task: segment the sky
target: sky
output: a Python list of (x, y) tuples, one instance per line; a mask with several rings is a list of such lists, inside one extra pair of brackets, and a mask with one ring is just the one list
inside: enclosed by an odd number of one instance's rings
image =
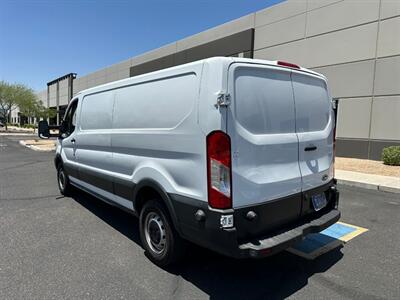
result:
[(102, 0), (95, 1), (83, 0), (50, 0), (44, 1), (36, 0), (0, 0), (0, 80), (22, 83), (38, 91), (45, 90), (47, 82), (70, 72), (77, 73), (79, 77), (121, 61), (232, 20), (280, 2), (281, 0), (170, 0), (146, 0), (142, 1)]

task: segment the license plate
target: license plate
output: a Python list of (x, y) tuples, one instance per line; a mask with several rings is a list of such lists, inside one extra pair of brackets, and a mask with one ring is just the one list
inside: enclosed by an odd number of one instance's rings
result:
[(314, 195), (310, 198), (312, 198), (313, 208), (314, 206), (315, 211), (318, 211), (325, 207), (327, 203), (326, 197), (324, 193), (320, 194)]

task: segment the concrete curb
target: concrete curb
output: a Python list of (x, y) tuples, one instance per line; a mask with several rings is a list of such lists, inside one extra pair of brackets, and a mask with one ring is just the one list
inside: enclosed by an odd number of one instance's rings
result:
[(374, 175), (348, 171), (336, 170), (336, 177), (338, 184), (349, 186), (358, 187), (366, 189), (376, 190), (393, 193), (400, 193), (400, 178), (386, 176)]
[(338, 184), (350, 186), (363, 188), (367, 189), (378, 190), (378, 187), (379, 185), (367, 183), (354, 181), (347, 180), (337, 179), (337, 182)]
[(55, 147), (53, 148), (46, 148), (44, 149), (38, 146), (28, 144), (27, 145), (25, 141), (21, 140), (20, 139), (19, 144), (30, 149), (35, 150), (33, 151), (46, 152), (51, 152), (55, 151)]
[(355, 181), (343, 180), (339, 180), (340, 179), (337, 180), (338, 184), (355, 187), (358, 187), (366, 189), (376, 190), (393, 193), (397, 193), (400, 194), (400, 188), (398, 188), (387, 186), (374, 184), (359, 182)]

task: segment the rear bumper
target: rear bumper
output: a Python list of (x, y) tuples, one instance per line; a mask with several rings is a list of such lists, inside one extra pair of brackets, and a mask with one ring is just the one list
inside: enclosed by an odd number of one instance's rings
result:
[(317, 218), (281, 233), (264, 238), (257, 239), (240, 245), (239, 246), (240, 257), (263, 257), (277, 253), (290, 247), (303, 239), (307, 234), (320, 232), (338, 221), (340, 217), (340, 211), (334, 209)]
[[(340, 214), (337, 205), (339, 198), (339, 194), (335, 187), (334, 182), (326, 188), (325, 192), (329, 195), (329, 201), (327, 206), (323, 210), (303, 216), (300, 215), (296, 220), (282, 224), (274, 225), (267, 224), (260, 219), (246, 223), (241, 217), (243, 214), (243, 209), (233, 210), (235, 209), (221, 211), (208, 208), (208, 203), (177, 195), (170, 195), (171, 200), (177, 220), (178, 231), (182, 237), (194, 243), (227, 256), (238, 258), (253, 257), (253, 258), (269, 256), (284, 250), (290, 247), (304, 238), (308, 234), (322, 231), (339, 220)], [(221, 223), (221, 216), (232, 215), (234, 218), (234, 227), (228, 228), (222, 228)], [(255, 206), (251, 207), (247, 207), (245, 211), (252, 210), (260, 213), (260, 206)], [(196, 214), (199, 210), (203, 212), (203, 219), (196, 218)], [(298, 201), (298, 195), (293, 197), (294, 201)], [(308, 195), (304, 194), (304, 198)]]

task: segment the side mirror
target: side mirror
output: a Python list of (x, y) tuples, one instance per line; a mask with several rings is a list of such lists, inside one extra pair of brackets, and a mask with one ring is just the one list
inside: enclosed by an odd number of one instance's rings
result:
[(50, 132), (48, 122), (45, 120), (41, 120), (43, 121), (39, 121), (38, 128), (38, 134), (39, 138), (46, 139), (48, 139), (50, 136)]

